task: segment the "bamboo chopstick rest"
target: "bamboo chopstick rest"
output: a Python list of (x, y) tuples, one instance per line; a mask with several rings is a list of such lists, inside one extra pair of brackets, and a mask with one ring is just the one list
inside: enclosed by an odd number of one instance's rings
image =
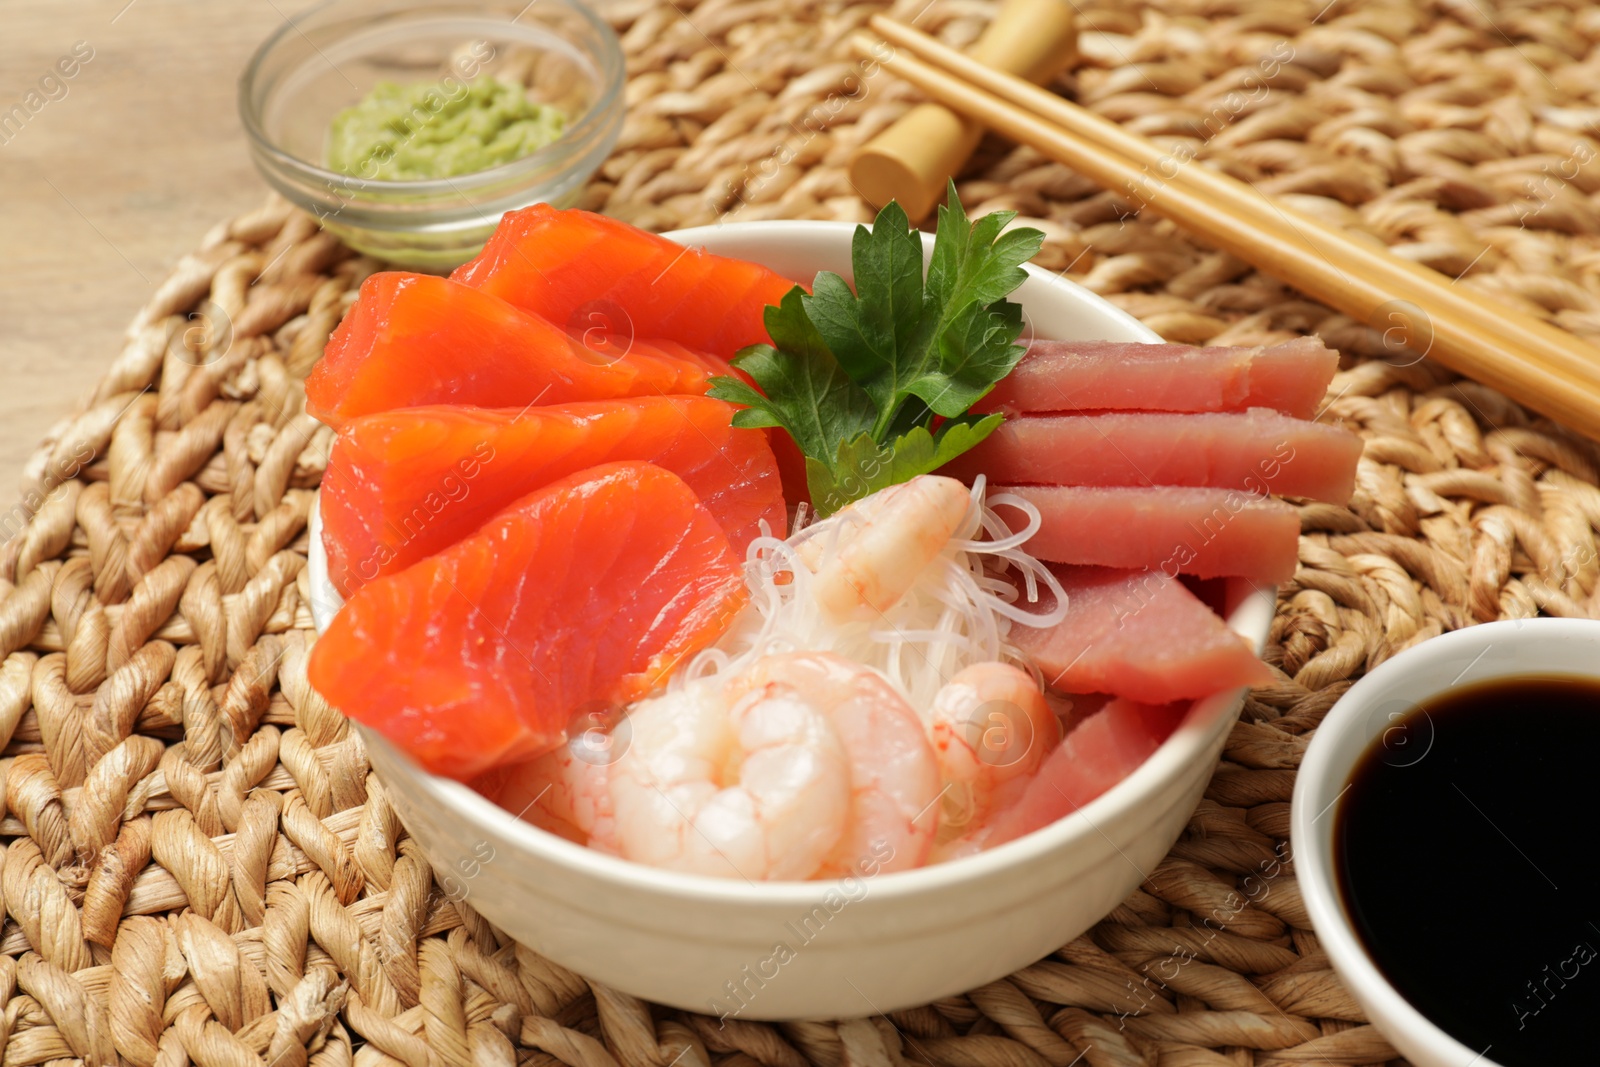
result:
[[(849, 176), (857, 191), (876, 207), (897, 199), (913, 222), (920, 220), (944, 197), (947, 180), (959, 171), (982, 137), (983, 125), (962, 117), (938, 102), (918, 105), (856, 152), (850, 161)], [(994, 20), (968, 51), (978, 62), (1044, 84), (1071, 65), (1076, 56), (1075, 12), (1069, 0), (1006, 0)]]

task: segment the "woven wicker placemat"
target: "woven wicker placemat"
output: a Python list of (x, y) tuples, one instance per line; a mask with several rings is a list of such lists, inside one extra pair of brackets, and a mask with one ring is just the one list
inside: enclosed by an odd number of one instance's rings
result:
[[(1309, 927), (1285, 845), (1293, 772), (1319, 719), (1356, 676), (1408, 644), (1478, 621), (1543, 613), (1600, 616), (1598, 449), (1428, 361), (1387, 355), (1380, 336), (1175, 233), (1029, 151), (986, 143), (961, 189), (974, 210), (1013, 206), (1050, 235), (1041, 261), (1107, 296), (1175, 341), (1252, 344), (1314, 330), (1348, 354), (1329, 410), (1367, 438), (1352, 507), (1306, 507), (1299, 574), (1282, 590), (1268, 657), (1279, 680), (1252, 694), (1199, 811), (1151, 880), (1087, 935), (1007, 980), (885, 1019), (770, 1025), (666, 1011), (588, 983), (520, 947), (439, 890), (370, 775), (357, 735), (307, 688), (306, 521), (330, 435), (303, 412), (302, 378), (372, 263), (356, 258), (279, 201), (220, 226), (179, 265), (136, 319), (88, 409), (58, 427), (30, 463), (0, 563), (0, 740), (5, 741), (0, 998), (5, 1067), (61, 1062), (206, 1067), (523, 1064), (577, 1067), (903, 1067), (1381, 1063), (1395, 1056), (1338, 982)], [(1584, 334), (1600, 333), (1600, 217), (1596, 211), (1600, 12), (1582, 5), (1246, 0), (1136, 1), (1083, 9), (1085, 66), (1062, 89), (1158, 141), (1207, 139), (1200, 154), (1237, 175)], [(842, 171), (849, 150), (902, 112), (912, 94), (846, 59), (843, 40), (876, 6), (763, 0), (636, 0), (609, 9), (630, 57), (629, 121), (585, 204), (656, 230), (729, 218), (868, 217)], [(959, 45), (977, 35), (991, 9), (985, 0), (915, 0), (897, 12)]]

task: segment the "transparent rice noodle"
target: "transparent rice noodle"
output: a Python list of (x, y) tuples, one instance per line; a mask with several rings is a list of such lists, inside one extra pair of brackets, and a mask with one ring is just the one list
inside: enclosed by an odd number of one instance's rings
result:
[[(802, 544), (821, 542), (825, 562), (864, 517), (847, 508), (828, 518), (807, 523), (803, 512), (797, 520), (797, 531), (787, 539), (763, 535), (750, 544), (744, 569), (752, 599), (723, 640), (703, 651), (672, 677), (671, 686), (681, 686), (735, 673), (762, 655), (799, 651), (829, 651), (875, 668), (922, 714), (944, 682), (969, 664), (991, 661), (1011, 662), (1037, 676), (1037, 670), (1009, 639), (1014, 626), (1050, 627), (1065, 618), (1068, 598), (1049, 570), (1021, 548), (1039, 529), (1041, 515), (1029, 502), (1008, 493), (987, 497), (982, 477), (973, 484), (967, 513), (955, 533), (900, 600), (872, 621), (839, 623), (825, 615), (810, 592), (813, 574), (796, 552)], [(996, 511), (998, 506), (1017, 510), (1027, 518), (1024, 527), (1014, 531)], [(1054, 595), (1054, 607), (1046, 613), (1039, 608), (1041, 583)]]

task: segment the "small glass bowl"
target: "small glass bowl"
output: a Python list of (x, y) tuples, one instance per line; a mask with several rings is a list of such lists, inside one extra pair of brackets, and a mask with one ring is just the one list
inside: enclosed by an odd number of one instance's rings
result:
[[(505, 212), (541, 202), (569, 207), (616, 142), (623, 120), (624, 59), (615, 33), (586, 6), (572, 0), (331, 0), (293, 18), (263, 43), (240, 78), (239, 108), (257, 166), (268, 183), (355, 249), (404, 266), (443, 271), (477, 254)], [(409, 83), (454, 77), (466, 82), (485, 74), (526, 84), (530, 99), (562, 110), (567, 122), (561, 138), (529, 156), (479, 172), (432, 180), (386, 181), (341, 174), (324, 166), (328, 133), (335, 114), (365, 97), (380, 80)]]

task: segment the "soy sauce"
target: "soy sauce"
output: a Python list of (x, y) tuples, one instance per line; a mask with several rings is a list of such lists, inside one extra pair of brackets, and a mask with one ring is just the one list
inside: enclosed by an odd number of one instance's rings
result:
[(1373, 712), (1390, 724), (1361, 758), (1335, 811), (1334, 845), (1341, 895), (1359, 937), (1388, 980), (1423, 1015), (1488, 1061), (1508, 1066), (1586, 1062), (1594, 1053), (1595, 1018), (1600, 1011), (1600, 728), (1600, 680), (1530, 675), (1463, 687), (1419, 706), (1396, 704)]

